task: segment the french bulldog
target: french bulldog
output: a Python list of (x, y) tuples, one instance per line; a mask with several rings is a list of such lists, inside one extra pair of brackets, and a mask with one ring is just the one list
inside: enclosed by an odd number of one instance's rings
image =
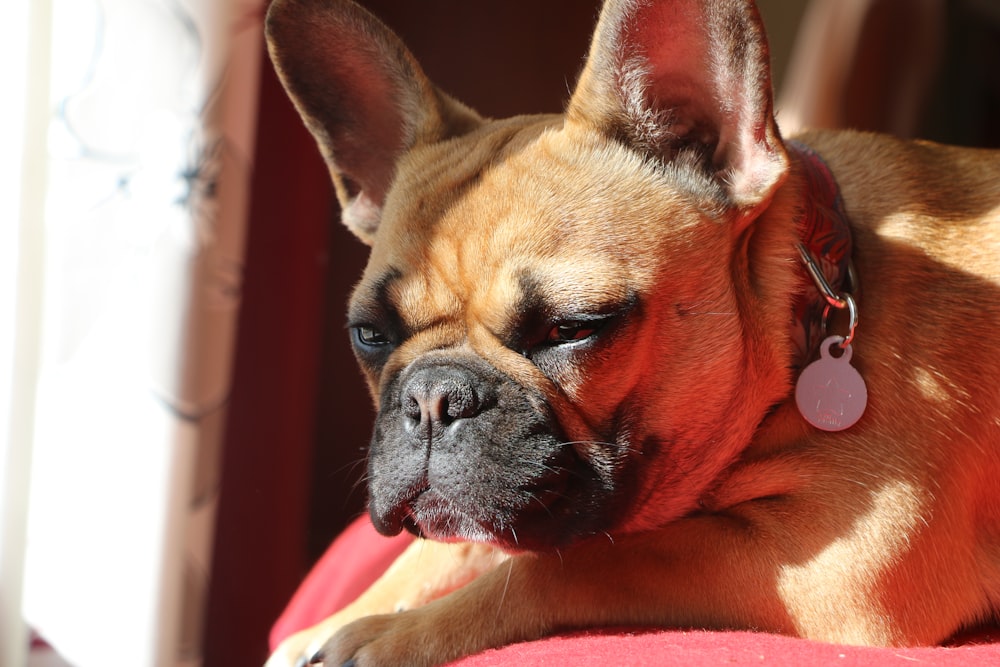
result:
[(752, 0), (606, 0), (584, 67), (563, 114), (486, 119), (435, 87), (397, 36), (368, 12), (348, 0), (274, 0), (267, 17), (267, 43), (277, 72), (325, 158), (348, 226), (370, 249), (369, 263), (351, 298), (348, 317), (353, 345), (377, 408), (368, 469), (371, 520), (387, 536), (407, 530), (421, 537), (354, 605), (283, 642), (267, 665), (435, 665), (490, 648), (574, 629), (608, 626), (743, 628), (860, 645), (932, 645), (1000, 610), (1000, 153), (850, 132), (810, 132), (785, 140), (774, 118), (768, 45)]

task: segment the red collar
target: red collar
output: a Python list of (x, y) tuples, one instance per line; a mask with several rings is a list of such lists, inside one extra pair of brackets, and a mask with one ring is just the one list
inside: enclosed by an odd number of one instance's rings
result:
[[(838, 186), (830, 169), (818, 154), (802, 143), (793, 140), (785, 143), (790, 156), (801, 164), (804, 177), (804, 188), (801, 199), (803, 207), (797, 225), (801, 242), (823, 273), (828, 283), (836, 292), (840, 292), (848, 278), (852, 249), (851, 232)], [(813, 357), (820, 342), (826, 336), (824, 316), (828, 304), (804, 269), (801, 289), (794, 302), (791, 326), (792, 339), (797, 351), (797, 366), (802, 367)]]

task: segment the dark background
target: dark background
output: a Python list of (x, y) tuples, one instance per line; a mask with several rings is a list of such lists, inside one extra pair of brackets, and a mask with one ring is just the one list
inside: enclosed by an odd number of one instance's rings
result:
[[(205, 643), (205, 666), (258, 665), (266, 659), (269, 628), (312, 563), (346, 522), (363, 512), (364, 490), (359, 485), (372, 417), (370, 399), (355, 364), (344, 327), (345, 301), (366, 260), (367, 249), (342, 227), (324, 164), (265, 59), (262, 63), (258, 138), (233, 391), (229, 411)], [(437, 85), (489, 116), (561, 110), (581, 66), (599, 4), (597, 0), (509, 0), (493, 3), (452, 0), (370, 0), (364, 3), (400, 34)], [(969, 144), (1000, 144), (1000, 30), (967, 7), (985, 3), (996, 12), (995, 0), (950, 2), (949, 44), (927, 112), (922, 136)], [(803, 3), (783, 0), (761, 1), (771, 36), (777, 86)], [(878, 124), (866, 110), (876, 106), (880, 87), (862, 78), (845, 104), (855, 105), (858, 124)]]

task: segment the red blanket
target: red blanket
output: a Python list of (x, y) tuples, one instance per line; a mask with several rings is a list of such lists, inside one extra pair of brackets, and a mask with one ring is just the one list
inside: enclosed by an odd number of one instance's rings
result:
[[(990, 628), (959, 636), (943, 647), (896, 649), (867, 648), (833, 645), (774, 635), (746, 632), (604, 630), (569, 634), (488, 651), (454, 663), (463, 667), (496, 667), (516, 664), (522, 667), (551, 667), (561, 665), (604, 667), (610, 664), (636, 666), (676, 664), (694, 667), (721, 665), (757, 665), (799, 667), (806, 665), (835, 665), (839, 667), (923, 664), (950, 667), (981, 667), (1000, 664), (1000, 629)], [(389, 539), (379, 536), (366, 518), (355, 522), (334, 542), (307, 577), (272, 630), (271, 639), (272, 649), (285, 636), (317, 622), (351, 601), (373, 582), (407, 545), (411, 538), (405, 535)]]

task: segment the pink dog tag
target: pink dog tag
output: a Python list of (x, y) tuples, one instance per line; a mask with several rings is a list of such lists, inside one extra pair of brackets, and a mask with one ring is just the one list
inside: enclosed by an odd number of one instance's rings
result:
[(849, 363), (853, 352), (850, 345), (844, 348), (841, 357), (832, 357), (830, 351), (832, 347), (841, 343), (844, 339), (838, 336), (832, 336), (825, 339), (820, 346), (821, 357), (804, 369), (799, 378), (796, 387), (796, 403), (803, 418), (815, 427), (827, 431), (838, 431), (846, 429), (855, 424), (865, 411), (867, 403), (867, 389), (863, 378)]

